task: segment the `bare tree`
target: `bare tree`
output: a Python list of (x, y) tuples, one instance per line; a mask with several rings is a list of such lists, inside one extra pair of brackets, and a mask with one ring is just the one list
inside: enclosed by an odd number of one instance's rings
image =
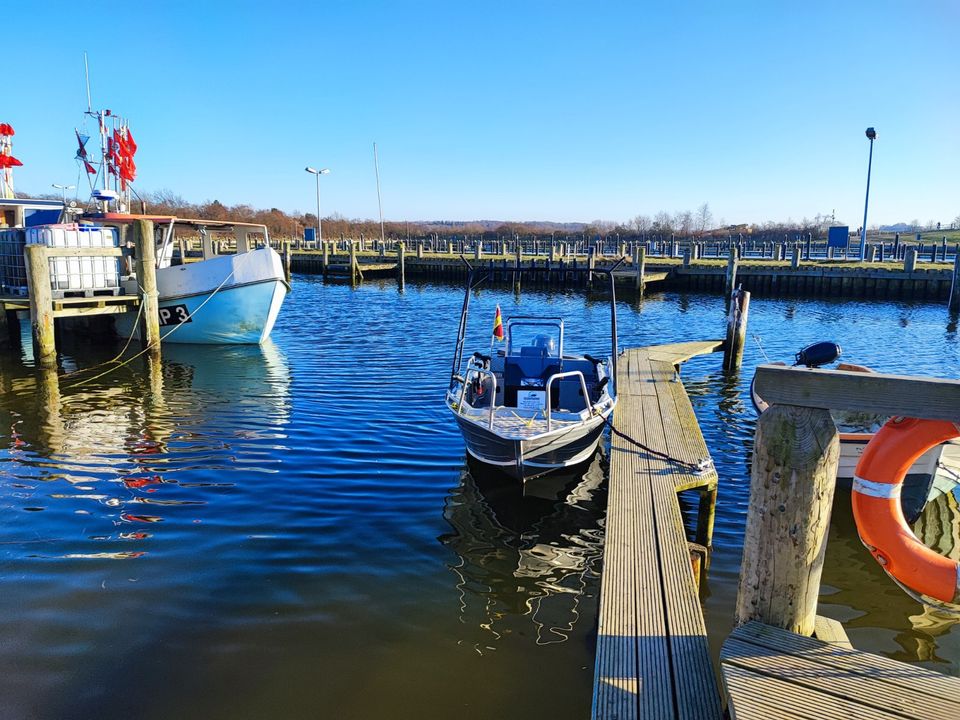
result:
[(684, 211), (679, 211), (674, 214), (673, 221), (674, 228), (682, 235), (689, 235), (692, 231), (694, 227), (694, 218), (692, 213), (688, 210)]
[(650, 217), (646, 215), (641, 214), (634, 217), (629, 223), (629, 227), (640, 234), (645, 234), (650, 231), (652, 223)]
[(672, 232), (674, 228), (672, 218), (669, 213), (660, 210), (654, 217), (651, 229), (654, 232), (662, 234), (668, 234)]
[(697, 210), (695, 219), (698, 232), (701, 236), (707, 230), (713, 228), (713, 217), (708, 203), (704, 202)]

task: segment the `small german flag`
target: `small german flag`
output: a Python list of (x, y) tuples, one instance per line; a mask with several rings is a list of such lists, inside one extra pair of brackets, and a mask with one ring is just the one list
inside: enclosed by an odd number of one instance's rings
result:
[(493, 338), (499, 341), (503, 341), (504, 337), (504, 334), (500, 307), (497, 305), (493, 327)]

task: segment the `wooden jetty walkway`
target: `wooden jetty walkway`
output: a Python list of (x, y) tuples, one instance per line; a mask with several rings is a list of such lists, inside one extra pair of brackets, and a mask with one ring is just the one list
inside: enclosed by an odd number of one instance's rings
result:
[(697, 543), (710, 546), (718, 476), (712, 466), (697, 474), (690, 467), (710, 457), (691, 405), (678, 375), (680, 364), (691, 357), (721, 349), (722, 340), (647, 347), (629, 350), (620, 358), (616, 385), (618, 400), (613, 427), (651, 449), (690, 464), (685, 466), (659, 457), (614, 434), (611, 443), (607, 522), (600, 604), (593, 707), (593, 718), (685, 718), (703, 720), (721, 717), (720, 699), (709, 654), (706, 630), (676, 492), (693, 489), (701, 490)]

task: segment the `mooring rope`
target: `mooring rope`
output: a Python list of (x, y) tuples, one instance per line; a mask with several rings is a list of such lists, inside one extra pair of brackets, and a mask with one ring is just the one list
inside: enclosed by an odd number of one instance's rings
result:
[(695, 475), (701, 475), (714, 468), (713, 460), (709, 457), (700, 459), (695, 463), (693, 463), (675, 458), (666, 453), (654, 449), (617, 429), (613, 424), (609, 416), (603, 419), (606, 425), (608, 425), (613, 433), (619, 437), (634, 445), (640, 449), (654, 456), (679, 466)]
[[(103, 377), (142, 356), (182, 327), (183, 323), (178, 323), (156, 341), (124, 361), (113, 366), (101, 373), (61, 388), (66, 390), (75, 388)], [(246, 253), (239, 263), (231, 268), (230, 272), (210, 294), (189, 316), (194, 317), (224, 286), (233, 276), (242, 263), (248, 259), (249, 253)], [(144, 304), (141, 302), (141, 311)], [(129, 340), (125, 348), (129, 346)], [(130, 339), (134, 336), (132, 332)]]

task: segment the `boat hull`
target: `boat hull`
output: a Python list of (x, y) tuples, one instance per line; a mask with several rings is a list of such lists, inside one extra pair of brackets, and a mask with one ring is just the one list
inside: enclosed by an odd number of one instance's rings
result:
[(499, 435), (487, 427), (459, 414), (454, 414), (464, 439), (467, 451), (477, 461), (493, 467), (519, 480), (524, 481), (554, 471), (580, 464), (593, 456), (605, 428), (604, 416), (592, 418), (586, 422), (544, 435), (530, 438), (510, 438)]
[[(186, 265), (159, 269), (157, 275), (162, 342), (167, 343), (206, 344), (261, 344), (269, 337), (288, 289), (279, 255), (269, 247), (237, 255), (222, 256)], [(137, 334), (134, 325), (137, 313), (127, 313), (117, 318), (117, 332), (122, 335)]]

